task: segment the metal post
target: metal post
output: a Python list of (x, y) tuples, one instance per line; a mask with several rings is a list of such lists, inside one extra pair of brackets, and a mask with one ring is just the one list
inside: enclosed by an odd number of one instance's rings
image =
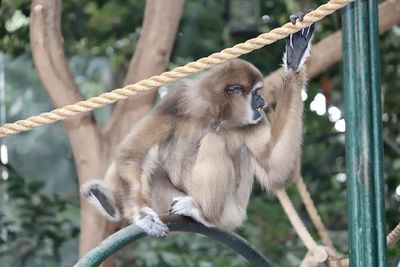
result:
[(349, 219), (349, 244), (350, 266), (361, 267), (386, 266), (385, 220), (384, 215), (384, 198), (382, 164), (382, 132), (379, 73), (379, 40), (377, 22), (377, 0), (358, 0), (345, 8), (343, 12), (343, 51), (345, 103), (346, 133), (346, 154), (348, 211)]

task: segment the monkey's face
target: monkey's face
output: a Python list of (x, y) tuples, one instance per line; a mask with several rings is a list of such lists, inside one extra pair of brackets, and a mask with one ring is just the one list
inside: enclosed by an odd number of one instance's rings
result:
[(267, 104), (259, 92), (263, 86), (263, 77), (259, 70), (251, 64), (241, 59), (233, 59), (213, 68), (203, 81), (202, 88), (208, 88), (202, 92), (208, 103), (212, 104), (209, 108), (212, 114), (213, 114), (228, 127), (241, 127), (249, 125), (256, 124), (262, 120), (263, 114), (262, 110)]
[(248, 83), (248, 88), (245, 88), (245, 85), (241, 85), (237, 84), (233, 85), (229, 85), (226, 87), (226, 91), (229, 95), (230, 99), (230, 111), (231, 111), (229, 120), (234, 124), (241, 126), (251, 125), (259, 123), (262, 119), (262, 110), (266, 107), (266, 103), (262, 96), (259, 93), (263, 86), (262, 81), (258, 81), (250, 87)]

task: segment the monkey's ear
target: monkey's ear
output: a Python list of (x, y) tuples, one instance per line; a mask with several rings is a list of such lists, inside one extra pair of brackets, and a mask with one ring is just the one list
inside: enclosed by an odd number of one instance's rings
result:
[(241, 95), (243, 90), (241, 86), (239, 85), (228, 85), (226, 89), (226, 91), (230, 94), (237, 95)]

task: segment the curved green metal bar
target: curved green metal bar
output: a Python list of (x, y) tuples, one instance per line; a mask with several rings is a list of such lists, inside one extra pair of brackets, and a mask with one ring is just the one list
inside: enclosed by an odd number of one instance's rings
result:
[[(171, 231), (190, 232), (202, 234), (225, 244), (247, 259), (252, 266), (261, 267), (268, 267), (272, 266), (265, 257), (260, 253), (247, 241), (235, 233), (225, 231), (215, 228), (210, 228), (186, 218), (179, 216), (166, 216), (161, 218), (168, 226)], [(99, 266), (104, 260), (123, 247), (135, 241), (143, 238), (147, 236), (143, 230), (135, 225), (129, 225), (110, 236), (103, 241), (95, 248), (89, 252), (76, 263), (73, 267), (92, 267)]]

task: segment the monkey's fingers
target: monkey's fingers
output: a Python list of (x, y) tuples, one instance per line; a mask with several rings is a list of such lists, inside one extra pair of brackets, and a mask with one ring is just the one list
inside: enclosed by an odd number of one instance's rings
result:
[(294, 14), (289, 17), (290, 22), (294, 25), (295, 25), (296, 21), (299, 20), (299, 21), (303, 21), (305, 15), (306, 14), (302, 12), (298, 12)]
[(289, 36), (285, 39), (286, 43), (286, 65), (288, 66), (292, 66), (293, 64), (293, 51), (292, 36)]
[(310, 12), (314, 10), (312, 9), (308, 9), (307, 11), (303, 12), (301, 12), (301, 11), (291, 15), (289, 18), (290, 22), (293, 24), (295, 24), (297, 20), (302, 21), (303, 21), (305, 15)]
[(312, 24), (306, 28), (304, 29), (306, 33), (306, 39), (308, 43), (311, 39), (313, 35), (315, 28), (315, 23)]

